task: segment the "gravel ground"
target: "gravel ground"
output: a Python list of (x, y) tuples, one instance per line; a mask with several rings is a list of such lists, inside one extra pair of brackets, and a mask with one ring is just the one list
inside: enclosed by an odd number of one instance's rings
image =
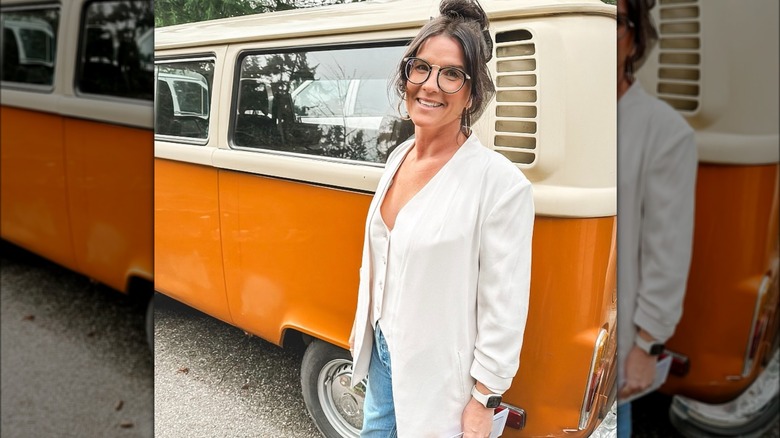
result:
[(151, 437), (153, 433), (152, 405), (153, 389), (152, 355), (144, 335), (145, 303), (91, 282), (84, 277), (1, 241), (2, 255), (0, 262), (1, 330), (2, 438), (26, 437)]
[(303, 352), (295, 349), (283, 349), (256, 337), (245, 335), (243, 331), (183, 305), (158, 293), (155, 298), (155, 436), (159, 438), (252, 437), (317, 437), (321, 436), (306, 410), (301, 393), (300, 366)]

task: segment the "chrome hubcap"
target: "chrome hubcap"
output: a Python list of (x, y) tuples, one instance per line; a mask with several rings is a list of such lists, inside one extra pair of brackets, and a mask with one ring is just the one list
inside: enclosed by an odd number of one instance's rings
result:
[(349, 360), (341, 359), (334, 359), (326, 364), (322, 369), (318, 377), (318, 396), (325, 415), (330, 423), (338, 433), (346, 437), (358, 437), (362, 428), (363, 416), (363, 404), (365, 396), (365, 380), (354, 388), (350, 388), (352, 368), (352, 364)]

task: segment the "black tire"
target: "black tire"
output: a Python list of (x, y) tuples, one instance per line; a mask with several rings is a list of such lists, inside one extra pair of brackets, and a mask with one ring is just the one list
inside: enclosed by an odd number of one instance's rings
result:
[(741, 425), (724, 428), (717, 427), (703, 423), (687, 416), (681, 414), (672, 406), (670, 406), (669, 413), (669, 419), (674, 428), (684, 436), (691, 438), (760, 438), (766, 436), (766, 433), (776, 425), (780, 416), (780, 403), (776, 394), (752, 420)]
[(353, 389), (349, 389), (352, 366), (352, 360), (349, 352), (322, 341), (314, 339), (309, 345), (303, 357), (301, 371), (301, 380), (303, 396), (308, 412), (323, 435), (328, 438), (359, 438), (363, 415), (363, 400), (365, 393), (365, 381), (358, 385)]
[(153, 355), (154, 355), (154, 293), (148, 300), (145, 319), (145, 329), (147, 340), (148, 345)]

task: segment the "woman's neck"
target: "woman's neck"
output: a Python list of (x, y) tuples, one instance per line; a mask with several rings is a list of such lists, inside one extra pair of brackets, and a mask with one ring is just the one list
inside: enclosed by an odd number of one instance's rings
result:
[(434, 157), (444, 154), (452, 154), (467, 140), (467, 136), (461, 131), (458, 123), (455, 127), (449, 126), (439, 129), (427, 129), (416, 126), (415, 133), (415, 143), (414, 148), (415, 156), (419, 159)]

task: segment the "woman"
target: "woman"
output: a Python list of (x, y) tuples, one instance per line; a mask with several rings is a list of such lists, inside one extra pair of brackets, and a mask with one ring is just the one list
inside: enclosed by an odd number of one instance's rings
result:
[[(617, 86), (618, 106), (618, 206), (618, 267), (618, 399), (626, 399), (645, 391), (654, 381), (658, 356), (663, 350), (663, 343), (671, 337), (680, 319), (692, 248), (694, 201), (697, 160), (694, 133), (681, 116), (667, 104), (647, 94), (632, 74), (641, 66), (657, 37), (649, 12), (655, 4), (655, 0), (618, 0)], [(622, 403), (618, 409), (618, 437), (629, 437), (631, 430), (631, 403)]]
[(495, 91), (486, 63), (492, 54), (487, 17), (479, 4), (471, 0), (444, 0), (439, 7), (442, 15), (428, 22), (410, 44), (396, 74), (395, 85), (415, 126), (415, 138), (400, 145), (389, 157), (367, 217), (358, 302), (351, 340), (354, 362), (353, 385), (369, 375), (362, 437), (450, 437), (462, 431), (465, 437), (488, 437), (491, 431), (493, 408), (517, 372), (528, 307), (531, 241), (534, 216), (531, 185), (513, 163), (482, 145), (469, 128), (470, 121), (479, 118)]

